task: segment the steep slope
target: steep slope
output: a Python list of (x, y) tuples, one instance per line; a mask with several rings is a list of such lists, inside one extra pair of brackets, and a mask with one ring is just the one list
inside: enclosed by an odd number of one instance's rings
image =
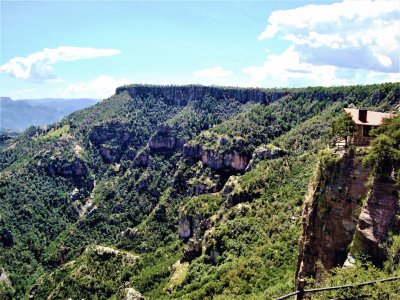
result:
[[(400, 160), (400, 116), (398, 115), (390, 119), (385, 120), (383, 125), (370, 132), (375, 138), (369, 147), (353, 147), (348, 150), (332, 150), (321, 152), (314, 177), (310, 185), (304, 205), (302, 220), (303, 230), (300, 245), (296, 278), (299, 284), (305, 282), (308, 288), (313, 285), (322, 286), (351, 284), (391, 277), (400, 274), (399, 261), (400, 254), (399, 199), (400, 178), (399, 174)], [(380, 299), (398, 299), (398, 289), (395, 283), (384, 283), (380, 285), (332, 292), (321, 292), (317, 299), (328, 299), (339, 296), (344, 297)]]
[[(2, 146), (0, 158), (0, 228), (1, 236), (0, 267), (11, 284), (0, 283), (4, 297), (26, 298), (31, 294), (54, 298), (81, 298), (93, 293), (99, 298), (120, 297), (123, 292), (119, 285), (111, 284), (111, 279), (152, 299), (178, 298), (203, 299), (221, 297), (273, 297), (292, 289), (296, 266), (297, 240), (301, 234), (300, 219), (302, 203), (316, 158), (315, 154), (327, 142), (332, 118), (341, 108), (350, 104), (388, 110), (396, 105), (399, 94), (399, 83), (368, 86), (279, 90), (244, 89), (193, 86), (128, 86), (118, 88), (115, 95), (89, 108), (74, 113), (46, 129), (31, 128), (18, 139)], [(91, 258), (90, 250), (100, 245), (138, 257), (137, 264), (120, 267), (126, 271), (109, 270), (114, 258), (105, 255), (94, 274), (84, 267)], [(267, 154), (277, 147), (282, 148), (277, 155)], [(60, 284), (74, 282), (69, 288)], [(79, 273), (81, 265), (85, 272)]]
[(336, 266), (342, 266), (347, 258), (349, 247), (353, 239), (361, 206), (368, 193), (367, 184), (369, 173), (362, 165), (360, 158), (347, 153), (335, 154), (329, 152), (320, 158), (315, 177), (309, 188), (309, 193), (305, 202), (303, 214), (303, 234), (300, 246), (298, 273), (298, 278), (311, 277), (320, 278), (320, 272), (324, 270), (318, 267), (316, 263), (320, 262), (324, 268), (329, 270)]

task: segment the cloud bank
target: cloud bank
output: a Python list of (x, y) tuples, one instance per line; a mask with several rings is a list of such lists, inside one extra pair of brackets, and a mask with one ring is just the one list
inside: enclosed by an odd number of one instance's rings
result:
[(270, 84), (278, 86), (330, 85), (392, 81), (399, 81), (400, 47), (400, 5), (398, 1), (357, 1), (347, 0), (342, 2), (328, 5), (308, 5), (294, 9), (274, 11), (270, 16), (265, 30), (258, 36), (258, 40), (268, 43), (270, 39), (277, 38), (282, 39), (290, 43), (287, 49), (279, 54), (269, 54), (263, 66), (253, 66), (242, 69), (243, 73), (251, 76), (253, 85), (266, 85)]
[(27, 80), (38, 82), (43, 82), (57, 79), (53, 66), (56, 63), (60, 61), (74, 61), (84, 59), (88, 59), (115, 55), (121, 53), (119, 50), (113, 49), (102, 49), (78, 47), (70, 47), (62, 46), (54, 49), (46, 48), (39, 52), (33, 53), (25, 57), (15, 57), (11, 59), (6, 63), (0, 67), (0, 72), (5, 73), (17, 78)]

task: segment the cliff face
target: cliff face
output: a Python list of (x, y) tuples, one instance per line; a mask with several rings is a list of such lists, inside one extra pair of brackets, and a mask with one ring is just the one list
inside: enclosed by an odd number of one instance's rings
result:
[(367, 183), (368, 173), (356, 159), (349, 155), (345, 154), (335, 162), (330, 162), (322, 160), (318, 164), (316, 177), (310, 186), (306, 201), (305, 202), (302, 219), (303, 225), (303, 235), (301, 239), (298, 267), (298, 277), (318, 277), (319, 272), (316, 265), (319, 260), (325, 268), (329, 269), (344, 263), (347, 257), (347, 248), (352, 241), (357, 222), (357, 218), (356, 211), (362, 201), (366, 196), (368, 191), (365, 185)]
[(398, 205), (398, 187), (393, 183), (383, 182), (378, 179), (374, 179), (370, 193), (366, 202), (363, 206), (359, 217), (357, 226), (351, 251), (354, 254), (361, 252), (370, 256), (374, 264), (380, 266), (386, 254), (384, 249), (379, 245), (385, 241), (389, 230), (394, 225), (396, 214), (399, 208)]
[(217, 150), (211, 149), (203, 149), (202, 145), (198, 144), (194, 145), (190, 145), (186, 144), (183, 149), (183, 153), (186, 157), (190, 157), (198, 159), (204, 164), (208, 166), (214, 170), (229, 169), (237, 171), (244, 171), (249, 163), (249, 158), (245, 155), (240, 154), (233, 150), (229, 150), (221, 153)]
[(328, 270), (338, 266), (343, 266), (349, 254), (367, 254), (377, 266), (384, 260), (385, 250), (379, 245), (386, 240), (388, 233), (395, 221), (395, 216), (398, 210), (398, 187), (393, 183), (384, 182), (374, 179), (372, 187), (368, 188), (368, 181), (370, 174), (362, 165), (361, 161), (362, 157), (343, 153), (340, 157), (329, 154), (319, 161), (315, 178), (310, 185), (304, 206), (302, 219), (303, 225), (303, 233), (301, 238), (297, 271), (297, 278), (313, 277), (319, 279), (321, 270), (318, 266), (318, 262), (322, 263), (324, 269)]
[(58, 159), (52, 160), (50, 164), (47, 169), (47, 172), (51, 175), (57, 175), (67, 177), (69, 176), (74, 177), (78, 177), (78, 178), (86, 176), (88, 171), (86, 166), (82, 160), (78, 158), (73, 159), (75, 160), (70, 161), (66, 161)]
[(116, 95), (127, 91), (131, 97), (146, 97), (150, 95), (158, 98), (162, 98), (167, 102), (171, 104), (177, 104), (182, 106), (186, 105), (189, 101), (199, 100), (208, 95), (209, 95), (218, 99), (227, 98), (233, 98), (242, 103), (245, 103), (251, 101), (261, 103), (269, 103), (275, 101), (289, 93), (285, 91), (267, 91), (260, 89), (255, 89), (251, 88), (245, 89), (228, 88), (208, 86), (186, 85), (188, 86), (154, 86), (133, 85), (129, 86), (124, 86), (116, 88)]
[(148, 145), (150, 150), (155, 151), (161, 151), (165, 152), (174, 151), (179, 148), (182, 148), (184, 141), (172, 135), (172, 128), (166, 124), (162, 124), (158, 129), (154, 135), (150, 138)]

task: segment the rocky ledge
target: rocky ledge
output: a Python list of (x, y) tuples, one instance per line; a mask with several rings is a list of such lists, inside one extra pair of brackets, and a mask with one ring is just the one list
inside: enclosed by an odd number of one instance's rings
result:
[(151, 137), (148, 144), (149, 148), (151, 151), (162, 152), (172, 152), (179, 148), (183, 148), (184, 141), (178, 138), (177, 138), (172, 135), (172, 129), (169, 125), (164, 124), (163, 125), (159, 127), (155, 134)]
[(217, 99), (230, 98), (234, 98), (243, 103), (249, 102), (250, 101), (262, 103), (267, 103), (275, 101), (289, 93), (285, 91), (266, 90), (254, 88), (235, 88), (225, 87), (203, 86), (197, 85), (175, 86), (140, 85), (128, 85), (126, 86), (118, 87), (116, 90), (116, 94), (120, 94), (125, 92), (129, 93), (132, 98), (137, 97), (147, 97), (151, 95), (155, 97), (165, 99), (163, 100), (170, 104), (185, 106), (189, 101), (202, 100), (207, 94)]
[(228, 169), (236, 171), (244, 171), (249, 163), (249, 158), (245, 155), (240, 154), (233, 150), (228, 150), (221, 153), (220, 151), (211, 149), (205, 149), (199, 144), (192, 145), (186, 144), (184, 147), (183, 152), (184, 156), (199, 159), (204, 164), (215, 170), (219, 170)]
[(56, 175), (66, 177), (73, 177), (78, 178), (86, 176), (88, 172), (87, 168), (85, 164), (81, 159), (76, 157), (71, 160), (66, 160), (58, 158), (51, 159), (47, 168), (47, 173), (50, 175)]

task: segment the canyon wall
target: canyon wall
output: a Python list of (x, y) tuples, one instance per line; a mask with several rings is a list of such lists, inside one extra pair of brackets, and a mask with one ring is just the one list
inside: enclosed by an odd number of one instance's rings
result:
[(167, 102), (172, 104), (185, 105), (190, 101), (199, 100), (208, 95), (220, 99), (225, 98), (238, 100), (239, 102), (244, 103), (251, 101), (261, 103), (268, 103), (273, 102), (288, 94), (288, 91), (281, 90), (277, 91), (259, 89), (255, 88), (233, 88), (225, 87), (203, 86), (196, 85), (176, 86), (129, 85), (116, 88), (116, 94), (120, 94), (127, 91), (131, 97), (147, 97), (151, 95), (157, 98), (162, 98)]
[(309, 187), (304, 206), (302, 218), (303, 228), (303, 233), (301, 237), (297, 270), (297, 279), (302, 279), (308, 277), (319, 279), (323, 270), (329, 270), (335, 267), (344, 265), (349, 256), (356, 256), (360, 254), (367, 255), (376, 266), (385, 258), (385, 249), (380, 245), (387, 239), (388, 233), (395, 223), (395, 217), (398, 212), (398, 188), (394, 182), (383, 182), (375, 178), (371, 178), (370, 172), (362, 166), (363, 155), (357, 155), (344, 152), (341, 153), (327, 153), (319, 160), (314, 178)]

